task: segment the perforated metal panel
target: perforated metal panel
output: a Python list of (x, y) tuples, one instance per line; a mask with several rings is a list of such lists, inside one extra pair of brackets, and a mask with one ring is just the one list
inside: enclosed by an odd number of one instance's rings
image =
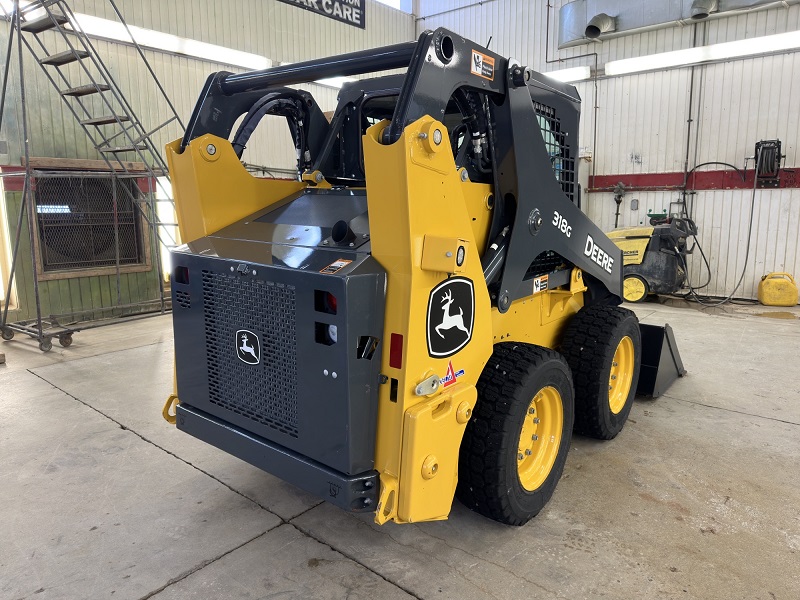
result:
[(175, 293), (175, 302), (179, 307), (187, 309), (191, 308), (191, 303), (190, 294), (184, 291), (176, 290)]
[(527, 280), (554, 271), (566, 262), (559, 254), (551, 251), (545, 251), (535, 257), (528, 269), (524, 278)]
[[(295, 294), (294, 286), (235, 275), (229, 275), (203, 270), (202, 275), (206, 350), (208, 362), (209, 399), (212, 403), (295, 438), (299, 436), (297, 412), (297, 364)], [(238, 358), (236, 332), (243, 329), (254, 332), (259, 338), (261, 353), (259, 364), (247, 364)]]

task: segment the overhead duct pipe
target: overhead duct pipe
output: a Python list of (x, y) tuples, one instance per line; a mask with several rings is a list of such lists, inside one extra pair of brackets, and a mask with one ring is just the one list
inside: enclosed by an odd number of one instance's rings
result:
[(601, 34), (616, 31), (616, 22), (614, 18), (604, 13), (601, 13), (594, 16), (588, 23), (585, 29), (585, 36), (590, 39), (597, 39)]
[(691, 7), (691, 18), (694, 20), (702, 20), (707, 18), (713, 12), (718, 11), (718, 4), (717, 0), (694, 0)]
[[(800, 4), (800, 0), (648, 0), (573, 0), (562, 5), (558, 10), (558, 49), (593, 42), (598, 33), (603, 40), (650, 30), (669, 27), (682, 27), (705, 19), (713, 20), (759, 10), (778, 9), (787, 9)], [(613, 15), (613, 26), (609, 31), (599, 27), (592, 29), (589, 25), (597, 25), (596, 21), (606, 15)], [(780, 20), (786, 14), (783, 10), (775, 15)]]

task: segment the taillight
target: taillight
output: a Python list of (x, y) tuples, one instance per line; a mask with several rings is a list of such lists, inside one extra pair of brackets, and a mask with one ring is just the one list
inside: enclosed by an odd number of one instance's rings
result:
[(331, 314), (337, 314), (337, 300), (335, 296), (329, 292), (326, 292), (324, 300), (326, 309), (328, 309), (325, 311)]
[(390, 343), (390, 354), (389, 361), (390, 367), (400, 369), (402, 368), (403, 338), (401, 334), (392, 333)]

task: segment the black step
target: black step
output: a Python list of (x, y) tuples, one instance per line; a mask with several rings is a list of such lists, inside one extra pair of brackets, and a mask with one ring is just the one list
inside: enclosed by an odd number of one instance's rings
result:
[(80, 123), (83, 125), (92, 125), (96, 126), (121, 122), (129, 121), (131, 119), (129, 117), (122, 115), (106, 115), (108, 116), (97, 117), (81, 121)]
[(53, 14), (51, 18), (49, 14), (26, 23), (22, 25), (21, 29), (24, 31), (37, 34), (55, 27), (63, 25), (69, 22), (69, 19), (63, 15)]
[(140, 151), (146, 150), (146, 146), (140, 145), (136, 146), (130, 145), (125, 146), (109, 147), (101, 147), (98, 149), (102, 152), (115, 154), (120, 153)]
[(89, 52), (84, 50), (68, 50), (63, 52), (52, 55), (40, 60), (40, 64), (45, 65), (61, 66), (67, 64), (80, 60), (89, 56)]
[(80, 97), (110, 90), (110, 85), (100, 83), (98, 84), (89, 84), (76, 87), (61, 91), (60, 94), (64, 96)]

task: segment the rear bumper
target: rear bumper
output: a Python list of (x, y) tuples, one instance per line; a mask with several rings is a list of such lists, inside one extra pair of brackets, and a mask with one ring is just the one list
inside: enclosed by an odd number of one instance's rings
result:
[(177, 428), (195, 437), (274, 475), (279, 478), (346, 510), (354, 512), (372, 512), (376, 508), (378, 489), (378, 473), (374, 470), (351, 476), (341, 473), (277, 444), (242, 429), (186, 404), (179, 404), (176, 410)]

